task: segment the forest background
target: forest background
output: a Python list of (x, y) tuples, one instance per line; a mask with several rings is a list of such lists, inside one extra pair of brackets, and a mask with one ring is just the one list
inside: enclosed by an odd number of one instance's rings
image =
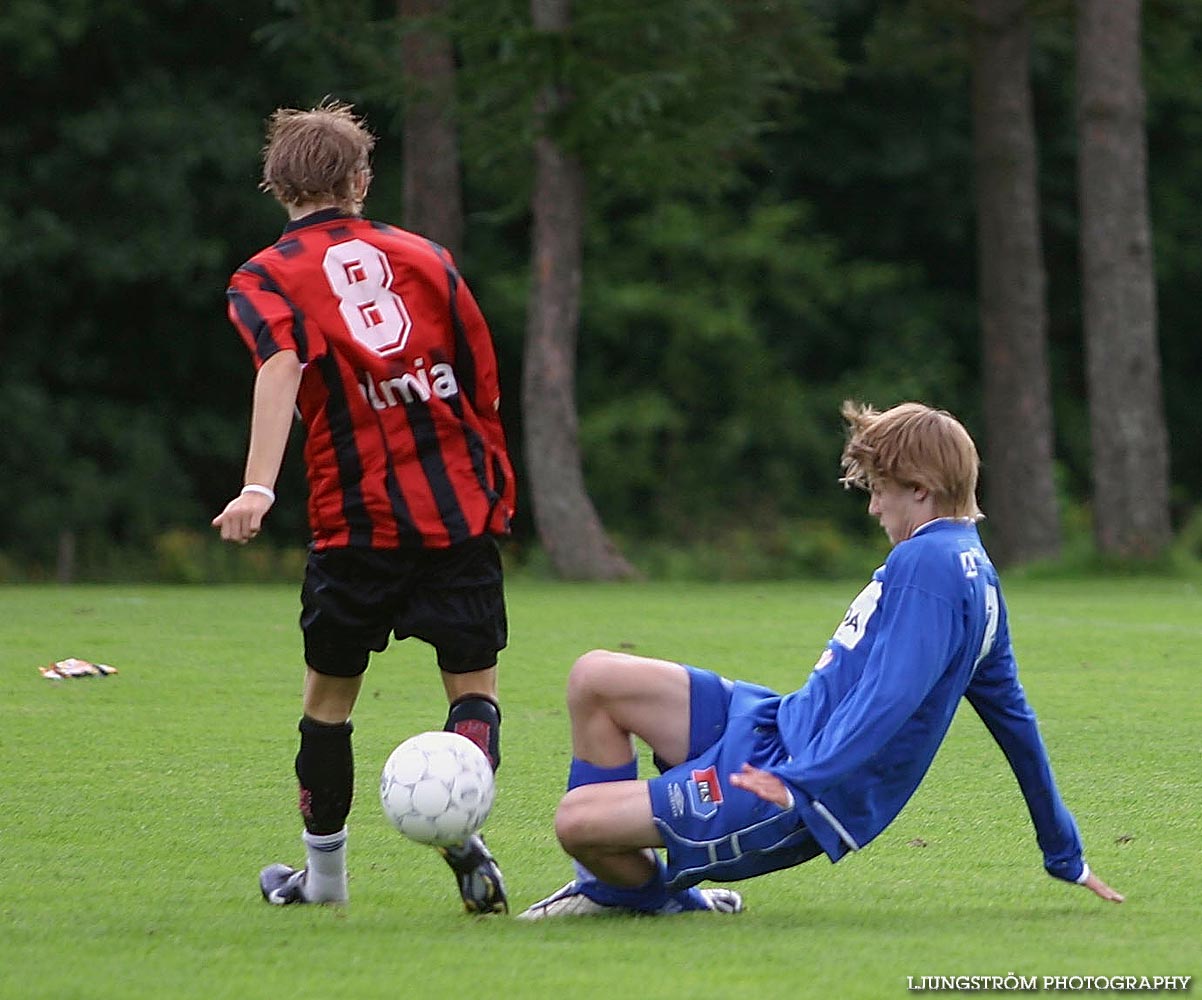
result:
[[(530, 328), (532, 218), (540, 128), (581, 164), (588, 196), (582, 207), (579, 317), (571, 387), (584, 485), (610, 537), (639, 573), (731, 579), (864, 572), (864, 549), (884, 551), (878, 531), (837, 484), (842, 398), (888, 404), (915, 398), (952, 410), (986, 442), (973, 130), (971, 5), (950, 0), (601, 1), (575, 4), (567, 31), (533, 27), (540, 1), (452, 0), (420, 24), (450, 40), (458, 69), (452, 106), (458, 138), (464, 228), (456, 256), (494, 331), (520, 494), (510, 565), (552, 571), (529, 501), (530, 419), (520, 391)], [(178, 581), (297, 578), (305, 540), (303, 476), (294, 440), (264, 538), (246, 550), (223, 551), (207, 524), (241, 485), (253, 368), (225, 317), (224, 290), (231, 270), (281, 231), (283, 214), (257, 187), (264, 118), (277, 106), (312, 106), (328, 94), (355, 103), (379, 137), (367, 215), (406, 225), (403, 128), (418, 96), (403, 55), (415, 25), (395, 2), (11, 0), (0, 9), (0, 84), (9, 100), (0, 136), (0, 506), (0, 581), (130, 579)], [(1145, 0), (1141, 19), (1148, 199), (1173, 544), (1149, 547), (1152, 564), (1194, 560), (1202, 550), (1202, 417), (1192, 397), (1202, 366), (1196, 316), (1202, 270), (1202, 6), (1189, 0)], [(1046, 303), (1058, 566), (1096, 563), (1089, 391), (1083, 323), (1074, 3), (1045, 0), (1025, 4)], [(548, 82), (573, 101), (547, 116)], [(985, 448), (984, 487), (989, 498), (992, 453)]]

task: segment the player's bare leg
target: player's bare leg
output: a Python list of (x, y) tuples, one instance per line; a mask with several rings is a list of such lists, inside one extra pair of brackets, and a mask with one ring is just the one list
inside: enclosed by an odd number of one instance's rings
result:
[(688, 755), (690, 679), (684, 667), (672, 662), (597, 650), (578, 658), (569, 676), (567, 699), (572, 722), (574, 760), (569, 780), (571, 787), (556, 813), (556, 832), (562, 846), (577, 861), (577, 878), (524, 912), (522, 919), (610, 913), (669, 913), (692, 909), (737, 913), (742, 905), (739, 895), (727, 889), (695, 890), (669, 894), (663, 884), (662, 864), (652, 848), (663, 844), (653, 820), (647, 783), (637, 780), (633, 736), (639, 736), (668, 764), (681, 763)]
[(643, 739), (661, 759), (673, 764), (683, 761), (688, 754), (690, 686), (688, 672), (680, 663), (595, 649), (581, 656), (573, 665), (567, 684), (567, 701), (571, 720), (574, 757), (608, 769), (634, 760), (633, 735)]
[(363, 674), (352, 677), (340, 677), (322, 674), (307, 666), (305, 677), (303, 697), (303, 710), (305, 715), (322, 723), (331, 724), (345, 723), (350, 717), (362, 686)]
[(637, 913), (663, 915), (695, 910), (735, 914), (743, 908), (740, 894), (728, 888), (691, 889), (668, 893), (663, 880), (663, 865), (652, 848), (663, 844), (652, 817), (650, 798), (645, 781), (618, 781), (579, 786), (564, 796), (556, 815), (556, 833), (564, 849), (585, 869), (583, 873), (553, 894), (531, 906), (519, 916), (526, 921), (568, 916), (590, 916)]
[(586, 785), (573, 789), (564, 796), (556, 812), (555, 825), (556, 835), (564, 849), (598, 878), (613, 885), (632, 888), (643, 885), (656, 873), (657, 865), (650, 848), (662, 845), (662, 839), (653, 822), (650, 798), (644, 781), (623, 781)]

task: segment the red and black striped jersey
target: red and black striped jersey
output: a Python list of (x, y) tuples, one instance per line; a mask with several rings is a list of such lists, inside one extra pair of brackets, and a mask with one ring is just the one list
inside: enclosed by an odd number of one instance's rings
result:
[(484, 533), (507, 533), (515, 496), (513, 474), (498, 413), (499, 393), (495, 353), (488, 325), (448, 251), (416, 234), (330, 209), (291, 222), (277, 241), (236, 270), (227, 292), (229, 317), (259, 365), (281, 350), (295, 351), (303, 367), (297, 405), (306, 431), (305, 456), (309, 489), (308, 511), (314, 547), (445, 547)]

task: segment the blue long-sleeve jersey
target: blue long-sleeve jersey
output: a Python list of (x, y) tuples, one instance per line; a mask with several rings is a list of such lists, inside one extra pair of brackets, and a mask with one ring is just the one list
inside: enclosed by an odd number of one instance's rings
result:
[(1086, 871), (1078, 828), (1057, 790), (1037, 723), (1017, 676), (1006, 611), (997, 576), (973, 524), (967, 520), (939, 519), (923, 526), (895, 548), (851, 606), (803, 688), (781, 699), (776, 723), (791, 760), (772, 771), (791, 788), (801, 817), (832, 861), (870, 842), (900, 812), (926, 773), (948, 729), (962, 695), (969, 700), (1003, 750), (1025, 797), (1049, 874), (1078, 882)]

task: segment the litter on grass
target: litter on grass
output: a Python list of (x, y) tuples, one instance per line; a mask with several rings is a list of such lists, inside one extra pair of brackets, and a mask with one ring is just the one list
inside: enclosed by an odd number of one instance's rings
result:
[(41, 675), (48, 679), (56, 680), (98, 676), (103, 677), (118, 673), (116, 669), (109, 665), (95, 663), (75, 657), (71, 657), (39, 668)]

